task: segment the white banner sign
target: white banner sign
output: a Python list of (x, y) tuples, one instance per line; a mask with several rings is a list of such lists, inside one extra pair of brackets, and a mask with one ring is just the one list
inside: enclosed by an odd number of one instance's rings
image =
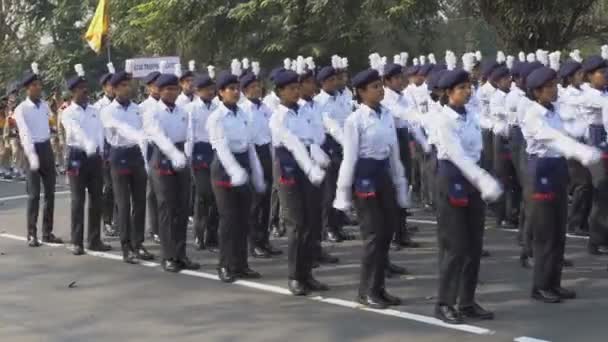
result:
[[(137, 58), (131, 59), (133, 66), (133, 78), (142, 78), (148, 75), (150, 72), (159, 71), (162, 73), (174, 73), (174, 65), (180, 63), (180, 57), (171, 56), (169, 57), (155, 57)], [(160, 62), (165, 60), (166, 64), (164, 70), (159, 70)]]

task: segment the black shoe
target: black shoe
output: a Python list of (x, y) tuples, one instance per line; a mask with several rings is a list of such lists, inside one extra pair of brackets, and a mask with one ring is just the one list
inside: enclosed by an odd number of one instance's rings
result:
[(322, 249), (321, 252), (321, 254), (318, 259), (319, 263), (324, 264), (335, 264), (339, 263), (339, 258), (333, 256), (326, 251)]
[(316, 292), (323, 291), (327, 291), (330, 289), (329, 288), (326, 284), (322, 283), (317, 280), (311, 275), (303, 282), (308, 290)]
[(357, 301), (361, 304), (373, 309), (381, 310), (386, 309), (389, 307), (389, 303), (379, 296), (376, 295), (372, 296), (369, 295), (365, 296), (360, 296)]
[(192, 261), (187, 257), (180, 258), (177, 262), (182, 269), (189, 270), (197, 270), (201, 268), (200, 264)]
[(261, 278), (261, 274), (247, 267), (247, 268), (244, 269), (236, 272), (236, 276), (237, 278), (250, 279), (257, 279)]
[(99, 242), (89, 245), (88, 249), (92, 251), (102, 252), (106, 252), (112, 250), (112, 248), (111, 246), (100, 241), (101, 242)]
[(137, 264), (137, 257), (135, 253), (129, 248), (124, 248), (123, 251), (123, 262), (127, 263), (128, 264)]
[(198, 250), (205, 250), (206, 248), (206, 247), (203, 240), (201, 238), (197, 237), (195, 239), (195, 248)]
[(534, 289), (531, 296), (533, 299), (546, 303), (560, 303), (561, 299), (557, 294), (552, 291), (548, 290), (542, 290)]
[(282, 255), (283, 253), (283, 251), (273, 246), (269, 242), (265, 244), (264, 248), (270, 255), (275, 256)]
[(285, 236), (286, 232), (286, 228), (285, 228), (284, 224), (280, 224), (277, 226), (278, 225), (273, 226), (272, 231), (273, 236), (277, 238), (279, 238)]
[(459, 307), (459, 311), (462, 316), (466, 318), (486, 320), (494, 320), (494, 313), (483, 309), (479, 304), (475, 303), (471, 306), (463, 307)]
[(103, 229), (104, 235), (107, 237), (117, 237), (119, 234), (117, 230), (110, 224), (106, 224), (108, 223), (104, 224)]
[(62, 244), (64, 243), (63, 240), (55, 236), (52, 233), (46, 236), (43, 236), (42, 241), (45, 243)]
[(29, 235), (27, 240), (28, 242), (28, 246), (31, 247), (39, 247), (42, 245), (36, 236)]
[(575, 299), (576, 297), (576, 292), (571, 290), (566, 289), (561, 287), (556, 287), (558, 288), (554, 288), (552, 292), (562, 299)]
[(606, 254), (605, 251), (600, 250), (600, 247), (597, 245), (590, 242), (587, 245), (588, 254), (596, 256), (604, 255)]
[(390, 294), (384, 289), (383, 289), (379, 295), (383, 300), (391, 306), (398, 306), (402, 304), (402, 300), (399, 298)]
[(446, 323), (451, 324), (460, 324), (465, 323), (461, 315), (454, 307), (446, 305), (437, 305), (435, 308), (435, 317), (440, 320)]
[(78, 245), (71, 245), (67, 248), (72, 252), (73, 255), (77, 256), (84, 255), (85, 253), (85, 251), (83, 247)]
[(564, 259), (563, 262), (563, 267), (573, 267), (574, 265), (573, 261), (569, 259)]
[(264, 249), (260, 247), (253, 247), (250, 251), (250, 255), (255, 258), (259, 258), (266, 259), (271, 257), (271, 254), (267, 251)]
[(589, 236), (589, 232), (578, 229), (577, 229), (573, 231), (569, 231), (569, 234), (575, 236), (580, 236), (585, 237)]
[(387, 268), (390, 273), (400, 275), (406, 275), (410, 274), (408, 270), (405, 268), (389, 262)]
[(523, 252), (520, 256), (520, 264), (522, 268), (524, 268), (528, 269), (532, 267), (531, 263), (530, 265), (529, 257), (524, 253)]
[(413, 241), (408, 237), (399, 242), (400, 245), (405, 248), (419, 248), (420, 246), (420, 244), (416, 242)]
[(296, 296), (304, 296), (308, 294), (308, 289), (304, 283), (296, 280), (289, 280), (288, 283), (288, 288), (291, 293)]
[(154, 260), (155, 256), (153, 254), (149, 253), (145, 247), (141, 246), (135, 250), (135, 254), (139, 260), (149, 261)]
[(172, 260), (163, 260), (162, 265), (164, 271), (172, 273), (177, 273), (181, 271), (182, 269), (180, 263), (176, 261)]
[(491, 253), (487, 250), (483, 249), (485, 250), (482, 250), (481, 257), (490, 257), (491, 255)]
[(395, 240), (392, 240), (391, 243), (391, 249), (395, 251), (401, 251), (403, 248), (400, 242)]
[(160, 244), (161, 243), (160, 236), (157, 234), (153, 234), (152, 237), (152, 241), (157, 244)]
[(497, 227), (501, 229), (513, 229), (517, 228), (517, 224), (515, 224), (511, 222), (505, 220), (497, 223)]
[(226, 283), (233, 283), (236, 279), (236, 278), (235, 274), (228, 270), (228, 268), (223, 267), (219, 267), (217, 270), (219, 279), (223, 282)]
[(327, 240), (334, 243), (340, 243), (344, 241), (344, 239), (342, 235), (339, 232), (335, 231), (328, 231), (327, 234)]

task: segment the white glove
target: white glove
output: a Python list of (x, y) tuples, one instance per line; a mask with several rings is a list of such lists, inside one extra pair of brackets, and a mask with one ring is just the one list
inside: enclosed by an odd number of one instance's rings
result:
[(326, 174), (324, 170), (322, 170), (319, 166), (315, 165), (310, 169), (308, 173), (308, 177), (312, 184), (316, 186), (320, 185), (323, 181), (324, 178)]
[(36, 153), (33, 153), (29, 155), (28, 159), (30, 166), (30, 170), (33, 171), (37, 171), (39, 168), (39, 159)]
[(492, 177), (488, 175), (484, 175), (480, 182), (481, 190), (481, 195), (483, 200), (491, 202), (495, 202), (503, 194), (503, 190), (500, 184)]
[(404, 183), (396, 187), (396, 196), (397, 202), (400, 208), (409, 208), (411, 205), (410, 195), (407, 183)]
[(231, 182), (232, 186), (236, 187), (244, 185), (248, 180), (248, 175), (246, 171), (241, 167), (237, 168), (235, 168), (233, 173), (230, 174)]
[(330, 160), (326, 153), (322, 150), (320, 146), (316, 144), (312, 144), (311, 146), (310, 144), (310, 153), (312, 160), (322, 168), (325, 169), (330, 164)]
[(85, 151), (87, 155), (87, 156), (91, 156), (95, 154), (97, 149), (95, 144), (91, 142), (89, 142), (85, 144)]
[(333, 207), (341, 211), (346, 212), (352, 207), (352, 192), (350, 188), (338, 188), (336, 192), (336, 195), (333, 203)]
[(261, 179), (258, 178), (260, 177), (252, 177), (252, 180), (253, 186), (256, 192), (262, 194), (266, 192), (267, 186), (267, 185), (263, 178)]
[(173, 155), (171, 159), (172, 165), (174, 169), (179, 170), (183, 169), (186, 165), (187, 160), (184, 154), (180, 152), (179, 152), (174, 155)]
[(599, 149), (595, 148), (584, 148), (586, 149), (581, 149), (581, 153), (579, 154), (580, 158), (580, 162), (585, 166), (589, 166), (597, 163), (601, 161), (602, 157), (602, 153)]

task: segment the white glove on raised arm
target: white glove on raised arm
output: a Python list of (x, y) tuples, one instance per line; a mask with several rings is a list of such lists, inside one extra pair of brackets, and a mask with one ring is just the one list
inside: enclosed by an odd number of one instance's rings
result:
[(352, 192), (351, 188), (338, 187), (336, 191), (336, 196), (333, 203), (334, 208), (344, 212), (349, 211), (352, 206)]

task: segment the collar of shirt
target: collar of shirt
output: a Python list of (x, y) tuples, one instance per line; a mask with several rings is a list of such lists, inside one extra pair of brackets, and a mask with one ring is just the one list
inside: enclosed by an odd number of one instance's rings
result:
[(35, 101), (30, 98), (31, 97), (26, 97), (26, 103), (31, 106), (33, 107), (40, 108), (40, 106), (42, 105), (42, 101), (43, 100), (39, 99)]
[(197, 97), (192, 101), (198, 106), (203, 107), (208, 110), (212, 109), (214, 105), (214, 103), (213, 99), (209, 100), (203, 100), (202, 98), (198, 97)]
[(160, 101), (160, 96), (158, 99), (154, 97), (151, 95), (149, 95), (147, 99), (151, 101), (155, 101), (156, 102)]
[(367, 115), (372, 116), (377, 118), (381, 117), (383, 113), (383, 109), (382, 105), (379, 104), (376, 108), (371, 107), (365, 104), (361, 103), (360, 108), (364, 111), (365, 111)]
[(158, 103), (164, 111), (171, 113), (176, 112), (174, 111), (178, 108), (176, 104), (168, 104), (161, 100), (159, 100)]
[[(449, 105), (445, 105), (444, 108), (444, 112), (450, 119), (455, 120), (462, 120), (462, 121), (466, 120), (466, 111), (465, 107), (459, 108), (461, 109), (456, 109), (453, 107)], [(464, 110), (464, 114), (459, 113)]]
[(280, 110), (293, 115), (298, 115), (298, 112), (299, 108), (297, 104), (296, 103), (294, 108), (294, 106), (287, 106), (283, 104), (280, 104), (278, 108)]
[(337, 92), (335, 92), (331, 93), (326, 91), (322, 89), (320, 93), (321, 94), (322, 94), (329, 99), (331, 99), (335, 101), (337, 97)]
[(248, 101), (255, 105), (256, 109), (260, 107), (262, 103), (261, 99), (257, 98), (246, 98)]
[(132, 102), (129, 100), (125, 101), (127, 102), (122, 103), (116, 99), (112, 102), (114, 103), (115, 102), (118, 106), (122, 107), (126, 112), (130, 106)]

